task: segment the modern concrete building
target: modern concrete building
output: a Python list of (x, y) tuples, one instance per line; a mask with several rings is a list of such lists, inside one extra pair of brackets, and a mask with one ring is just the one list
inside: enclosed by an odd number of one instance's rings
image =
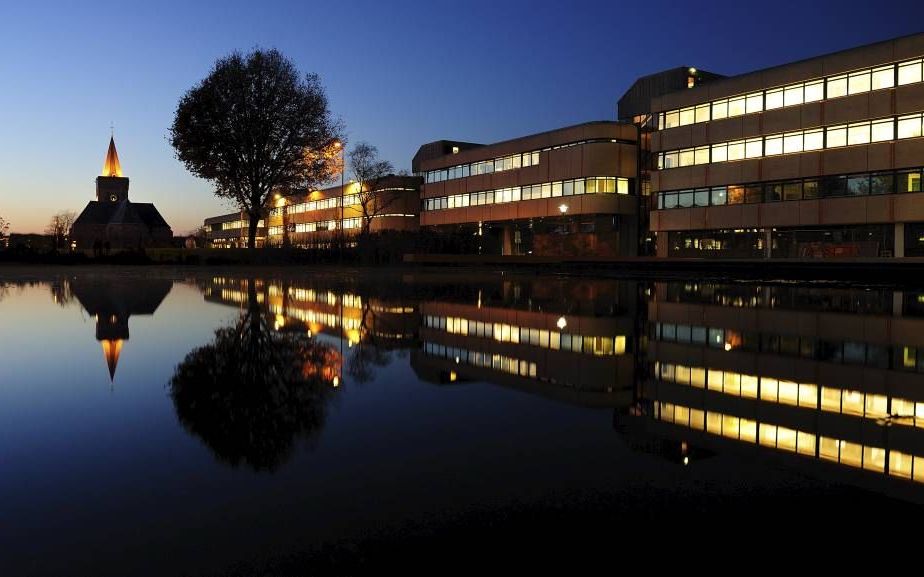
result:
[(629, 123), (602, 121), (573, 126), (488, 145), (448, 141), (437, 141), (420, 147), (412, 162), (413, 171), (424, 178), (420, 224), (429, 231), (462, 242), (461, 250), (483, 254), (512, 255), (572, 255), (628, 256), (638, 254), (638, 198), (636, 194), (638, 128)]
[[(206, 218), (204, 224), (208, 247), (213, 248), (246, 248), (248, 240), (249, 220), (246, 213), (239, 211), (237, 212)], [(258, 248), (264, 246), (266, 239), (266, 230), (265, 219), (259, 221), (255, 240)]]
[(924, 147), (921, 122), (924, 115), (924, 34), (917, 34), (727, 78), (687, 67), (640, 79), (619, 101), (619, 117), (642, 125), (642, 144), (650, 149), (650, 227), (659, 257), (879, 257), (924, 256), (924, 195), (921, 187)]
[(373, 234), (388, 231), (417, 232), (420, 207), (419, 194), (420, 178), (411, 176), (398, 176), (390, 175), (368, 184), (351, 183), (295, 195), (277, 197), (267, 219), (267, 241), (269, 246), (289, 245), (304, 248), (328, 248), (342, 240), (348, 245), (355, 243), (356, 237), (364, 230)]

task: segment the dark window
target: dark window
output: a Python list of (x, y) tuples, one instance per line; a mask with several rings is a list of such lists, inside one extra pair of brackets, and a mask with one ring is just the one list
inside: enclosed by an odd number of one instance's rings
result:
[(782, 184), (783, 190), (783, 199), (788, 201), (793, 200), (801, 200), (802, 196), (802, 181), (796, 181)]
[(774, 202), (782, 200), (783, 185), (780, 183), (773, 183), (766, 185), (765, 198), (765, 202)]
[(746, 203), (758, 203), (762, 202), (763, 193), (761, 185), (750, 185), (745, 187)]
[(870, 181), (868, 175), (862, 175), (858, 176), (852, 176), (847, 178), (847, 188), (849, 196), (861, 196), (868, 195), (870, 191)]
[(805, 180), (803, 184), (803, 199), (813, 199), (818, 198), (819, 194), (819, 180)]
[(822, 197), (832, 197), (845, 196), (847, 188), (847, 181), (846, 177), (840, 176), (836, 176), (832, 177), (825, 177), (822, 181)]
[(870, 181), (870, 194), (889, 194), (894, 192), (894, 177), (892, 173), (881, 173), (879, 174), (872, 174)]

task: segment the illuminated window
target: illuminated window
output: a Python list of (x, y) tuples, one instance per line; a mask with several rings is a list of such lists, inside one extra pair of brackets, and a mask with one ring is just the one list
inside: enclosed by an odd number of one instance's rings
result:
[(783, 137), (780, 135), (770, 137), (765, 138), (764, 150), (764, 155), (769, 156), (778, 155), (783, 153)]
[(808, 131), (804, 132), (803, 137), (803, 149), (807, 151), (812, 150), (817, 150), (823, 148), (824, 139), (823, 130), (819, 129), (820, 130)]
[(846, 76), (839, 76), (827, 79), (827, 98), (834, 98), (847, 95), (848, 91), (848, 84)]
[(869, 71), (865, 71), (863, 72), (851, 74), (848, 79), (848, 93), (853, 94), (865, 92), (869, 91), (871, 87), (871, 76)]
[(921, 82), (922, 78), (922, 60), (918, 60), (912, 62), (899, 64), (898, 69), (898, 84), (903, 85), (912, 83)]
[(815, 82), (807, 83), (804, 88), (804, 102), (812, 102), (822, 100), (824, 97), (824, 81), (817, 81)]
[(784, 99), (784, 106), (790, 106), (797, 105), (803, 103), (803, 86), (800, 85), (785, 88)]
[(712, 104), (712, 118), (713, 120), (726, 118), (728, 115), (728, 101), (720, 101)]
[(914, 459), (912, 456), (898, 451), (892, 450), (889, 454), (889, 475), (894, 476), (911, 479), (912, 475)]
[(894, 139), (894, 123), (892, 119), (883, 121), (879, 121), (872, 123), (871, 136), (871, 141), (874, 142), (886, 141)]
[(920, 137), (922, 134), (922, 116), (920, 114), (915, 115), (899, 117), (898, 122), (898, 139)]
[(783, 107), (784, 105), (783, 88), (766, 92), (765, 105), (765, 109), (769, 110)]
[(864, 144), (870, 141), (870, 123), (860, 123), (858, 124), (852, 124), (848, 126), (848, 145)]
[(827, 139), (827, 148), (847, 146), (847, 127), (843, 125), (840, 126), (830, 127), (826, 129)]
[(873, 69), (872, 74), (872, 90), (884, 89), (892, 87), (894, 84), (895, 69), (892, 65)]

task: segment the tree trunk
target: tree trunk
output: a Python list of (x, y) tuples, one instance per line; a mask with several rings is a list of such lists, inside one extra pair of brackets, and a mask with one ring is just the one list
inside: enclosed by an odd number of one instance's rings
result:
[(256, 240), (257, 228), (260, 218), (259, 214), (252, 213), (248, 213), (249, 219), (248, 242), (248, 248), (252, 250), (256, 248)]

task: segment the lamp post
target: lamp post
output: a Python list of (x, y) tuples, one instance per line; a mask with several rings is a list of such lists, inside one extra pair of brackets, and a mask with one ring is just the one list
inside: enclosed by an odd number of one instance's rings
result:
[[(568, 225), (566, 219), (563, 223), (561, 238), (561, 242), (560, 249), (561, 257), (564, 258), (564, 249), (566, 229)], [(559, 211), (563, 218), (564, 218), (568, 211), (569, 207), (568, 205), (563, 203), (564, 204), (559, 205)]]
[(345, 150), (342, 142), (338, 138), (333, 144), (336, 149), (340, 151), (341, 173), (341, 183), (339, 203), (340, 205), (340, 218), (338, 230), (338, 235), (339, 239), (338, 246), (338, 260), (342, 263), (344, 236), (343, 232), (344, 216), (344, 202), (345, 158)]

